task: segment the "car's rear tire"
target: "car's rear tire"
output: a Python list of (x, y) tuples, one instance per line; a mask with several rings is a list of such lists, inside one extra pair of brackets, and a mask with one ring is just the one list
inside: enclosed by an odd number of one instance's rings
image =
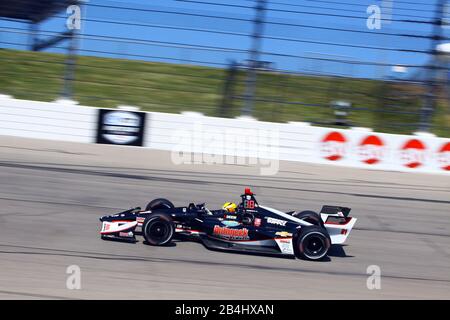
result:
[(313, 211), (307, 210), (305, 211), (297, 212), (292, 214), (292, 216), (305, 221), (314, 225), (321, 226), (323, 227), (323, 222), (319, 214)]
[(174, 208), (174, 206), (172, 202), (166, 199), (162, 198), (157, 198), (159, 199), (155, 199), (148, 203), (145, 209), (145, 211), (161, 209), (170, 209)]
[(331, 240), (327, 232), (323, 227), (317, 226), (306, 226), (301, 228), (299, 232), (295, 238), (295, 252), (297, 257), (308, 260), (318, 260), (322, 259), (326, 256), (331, 245)]
[(175, 231), (174, 224), (170, 216), (164, 214), (160, 214), (156, 213), (158, 214), (153, 214), (146, 218), (143, 224), (142, 233), (147, 243), (151, 245), (158, 246), (162, 246), (168, 244), (172, 239), (174, 235)]

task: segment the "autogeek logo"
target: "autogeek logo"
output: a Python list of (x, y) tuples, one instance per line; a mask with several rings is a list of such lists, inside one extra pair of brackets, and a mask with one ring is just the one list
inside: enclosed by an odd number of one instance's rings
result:
[(234, 239), (244, 239), (242, 240), (248, 239), (248, 229), (244, 228), (242, 229), (232, 229), (225, 227), (221, 227), (215, 224), (213, 232), (214, 234), (225, 238)]

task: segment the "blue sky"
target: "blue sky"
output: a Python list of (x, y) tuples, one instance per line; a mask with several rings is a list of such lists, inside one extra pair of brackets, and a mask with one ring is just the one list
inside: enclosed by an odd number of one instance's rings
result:
[[(199, 50), (177, 46), (166, 47), (161, 44), (137, 43), (130, 41), (98, 40), (88, 39), (95, 36), (177, 43), (194, 46), (199, 45), (245, 50), (250, 47), (250, 37), (244, 36), (217, 34), (185, 30), (172, 30), (155, 27), (164, 25), (185, 28), (196, 28), (248, 34), (252, 32), (252, 24), (248, 22), (196, 17), (145, 11), (118, 10), (87, 5), (84, 9), (84, 17), (89, 21), (84, 21), (81, 30), (81, 54), (123, 58), (223, 66), (231, 60), (243, 61), (249, 57), (246, 53)], [(280, 37), (345, 44), (419, 50), (430, 50), (430, 40), (417, 38), (396, 37), (379, 34), (379, 32), (424, 35), (429, 35), (432, 27), (426, 24), (414, 24), (397, 21), (403, 19), (430, 20), (433, 16), (435, 0), (393, 0), (392, 23), (382, 23), (382, 30), (369, 30), (366, 25), (366, 7), (374, 4), (381, 5), (382, 1), (378, 0), (324, 0), (320, 1), (300, 0), (269, 0), (267, 21), (335, 28), (358, 30), (368, 33), (353, 33), (266, 24), (264, 35), (271, 37)], [(262, 55), (262, 60), (273, 62), (276, 68), (296, 72), (319, 72), (371, 78), (388, 76), (392, 74), (389, 67), (355, 66), (337, 62), (315, 61), (298, 57), (284, 57), (279, 54), (330, 59), (359, 60), (395, 64), (405, 64), (420, 65), (425, 64), (429, 57), (425, 54), (378, 50), (269, 39), (264, 39), (262, 51), (279, 55)], [(252, 19), (255, 14), (253, 8), (237, 8), (196, 3), (185, 3), (173, 0), (134, 0), (124, 1), (90, 0), (88, 4), (128, 7), (150, 10), (170, 11), (231, 17), (242, 19)], [(25, 49), (28, 41), (26, 34), (10, 32), (19, 29), (27, 30), (26, 24), (1, 20), (0, 47)], [(43, 32), (41, 37), (45, 36), (44, 31), (54, 32), (64, 30), (66, 12), (60, 12), (61, 18), (54, 18), (42, 24), (40, 28)], [(252, 7), (255, 1), (250, 0), (195, 0), (202, 2), (233, 4)], [(335, 14), (362, 17), (358, 19), (312, 15), (300, 13), (274, 11), (273, 9)], [(125, 23), (149, 24), (153, 27), (135, 26), (96, 22), (90, 20), (115, 21)], [(51, 52), (65, 52), (63, 48), (53, 48), (45, 50)], [(410, 74), (415, 73), (415, 69), (409, 69)], [(60, 47), (67, 46), (61, 42)]]

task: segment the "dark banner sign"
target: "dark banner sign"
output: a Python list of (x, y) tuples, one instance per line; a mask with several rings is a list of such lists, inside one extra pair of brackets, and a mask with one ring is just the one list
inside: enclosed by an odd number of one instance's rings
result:
[(144, 134), (145, 127), (146, 113), (123, 110), (99, 109), (97, 131), (96, 143), (103, 144), (128, 145), (131, 146), (143, 146)]

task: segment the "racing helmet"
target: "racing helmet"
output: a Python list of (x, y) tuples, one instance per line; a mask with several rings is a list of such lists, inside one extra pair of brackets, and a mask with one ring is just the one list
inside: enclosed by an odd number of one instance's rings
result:
[(222, 209), (228, 212), (229, 213), (235, 213), (237, 206), (235, 203), (231, 202), (226, 202), (222, 207)]

